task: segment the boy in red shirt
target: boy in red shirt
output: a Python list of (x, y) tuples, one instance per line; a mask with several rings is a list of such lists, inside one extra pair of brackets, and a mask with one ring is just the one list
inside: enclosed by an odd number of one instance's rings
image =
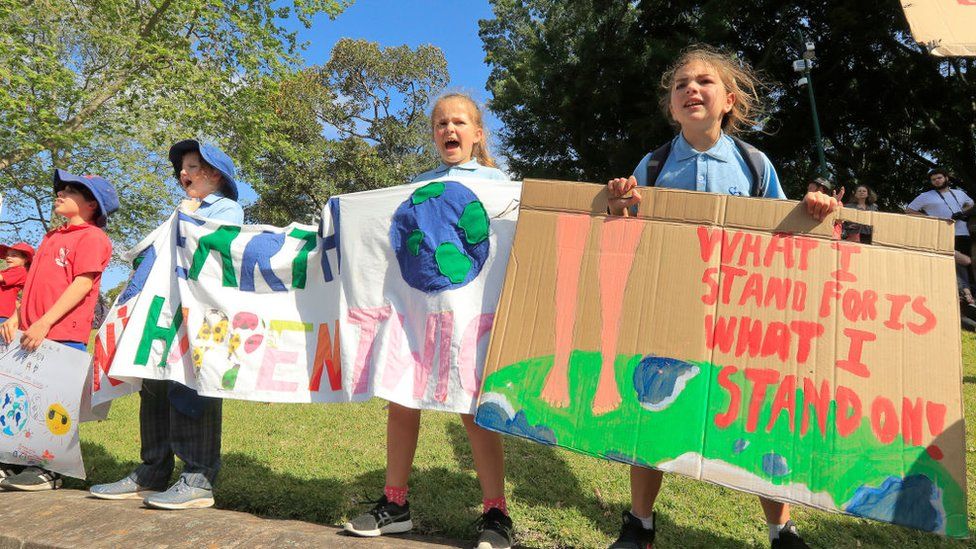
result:
[(24, 285), (27, 275), (27, 269), (34, 254), (34, 249), (23, 241), (12, 246), (0, 245), (0, 257), (3, 257), (7, 265), (6, 269), (0, 271), (0, 323), (6, 321), (16, 310), (18, 296)]
[[(0, 334), (9, 345), (17, 328), (23, 331), (20, 341), (21, 347), (28, 351), (36, 350), (46, 338), (84, 351), (89, 341), (95, 305), (98, 299), (101, 274), (108, 264), (112, 250), (111, 241), (102, 229), (106, 224), (108, 216), (119, 207), (116, 190), (109, 182), (98, 176), (76, 176), (57, 169), (54, 174), (55, 212), (67, 220), (66, 224), (46, 234), (37, 251), (27, 276), (20, 305), (12, 317), (0, 326)], [(34, 491), (55, 489), (61, 486), (61, 475), (36, 467), (28, 467), (18, 474), (6, 477), (0, 483), (0, 489)]]

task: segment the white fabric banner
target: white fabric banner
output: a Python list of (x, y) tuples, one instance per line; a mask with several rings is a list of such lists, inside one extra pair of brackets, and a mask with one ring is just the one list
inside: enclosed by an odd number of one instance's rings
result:
[(21, 335), (18, 331), (12, 344), (6, 346), (0, 338), (0, 463), (37, 466), (69, 476), (84, 479), (85, 473), (79, 443), (78, 424), (81, 419), (80, 406), (91, 359), (88, 353), (51, 341), (44, 341), (38, 349), (31, 353), (24, 351), (18, 344)]
[(473, 413), (488, 339), (515, 230), (520, 183), (467, 179), (429, 182), (333, 197), (325, 208), (321, 228), (293, 224), (287, 227), (228, 225), (179, 212), (126, 255), (137, 265), (127, 287), (120, 295), (96, 338), (92, 402), (97, 405), (136, 390), (141, 379), (169, 379), (193, 388), (204, 396), (276, 402), (359, 402), (375, 395), (408, 407)]

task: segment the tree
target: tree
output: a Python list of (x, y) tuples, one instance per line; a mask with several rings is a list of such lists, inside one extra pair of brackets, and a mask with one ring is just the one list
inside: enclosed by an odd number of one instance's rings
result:
[(284, 27), (285, 18), (298, 18), (307, 26), (316, 12), (336, 16), (351, 0), (294, 0), (290, 3), (244, 0), (28, 0), (0, 4), (0, 184), (12, 217), (0, 226), (19, 235), (36, 237), (47, 228), (53, 165), (77, 173), (100, 172), (120, 187), (124, 221), (135, 225), (116, 224), (113, 236), (130, 238), (156, 222), (161, 210), (158, 197), (173, 194), (165, 185), (165, 147), (177, 139), (195, 135), (224, 137), (231, 133), (249, 133), (249, 143), (264, 145), (267, 141), (260, 135), (272, 114), (261, 110), (264, 102), (247, 88), (249, 81), (289, 73), (299, 59), (295, 34)]
[(406, 46), (382, 48), (377, 44), (361, 40), (342, 39), (335, 46), (326, 65), (304, 69), (281, 83), (270, 97), (272, 109), (277, 115), (271, 131), (272, 138), (277, 145), (247, 163), (250, 180), (260, 199), (246, 211), (249, 220), (282, 225), (295, 220), (311, 223), (316, 219), (330, 196), (406, 183), (416, 174), (436, 165), (435, 155), (430, 152), (430, 121), (425, 111), (434, 93), (446, 84), (448, 77), (445, 57), (437, 47), (426, 45), (413, 50)]
[(798, 196), (817, 168), (807, 89), (795, 87), (791, 61), (800, 57), (800, 32), (816, 40), (818, 60), (813, 77), (829, 166), (841, 184), (864, 182), (876, 187), (886, 208), (895, 208), (926, 186), (921, 177), (935, 162), (944, 163), (969, 184), (976, 183), (976, 85), (970, 77), (974, 60), (933, 58), (911, 40), (899, 4), (803, 0), (793, 3), (759, 0), (755, 2), (710, 1), (616, 0), (561, 2), (554, 0), (492, 0), (495, 18), (481, 22), (481, 35), (492, 70), (487, 86), (494, 96), (490, 105), (506, 126), (501, 138), (509, 154), (511, 170), (523, 176), (552, 176), (599, 181), (631, 172), (641, 156), (674, 135), (659, 107), (659, 77), (685, 46), (703, 42), (731, 51), (762, 71), (769, 83), (769, 115), (760, 132), (745, 137), (770, 155), (790, 196)]

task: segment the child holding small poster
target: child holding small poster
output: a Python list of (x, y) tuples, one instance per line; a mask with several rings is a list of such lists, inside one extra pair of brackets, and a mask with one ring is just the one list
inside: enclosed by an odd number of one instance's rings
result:
[[(442, 96), (435, 103), (431, 114), (433, 140), (442, 160), (441, 166), (417, 176), (414, 181), (451, 177), (472, 177), (505, 181), (509, 178), (496, 167), (487, 147), (481, 112), (476, 103), (467, 95), (454, 93)], [(388, 410), (386, 484), (383, 495), (369, 512), (354, 518), (344, 525), (346, 531), (359, 536), (376, 536), (410, 531), (413, 525), (407, 498), (409, 477), (419, 437), (421, 411), (390, 402)], [(508, 515), (504, 490), (504, 457), (500, 434), (483, 429), (475, 424), (473, 414), (460, 414), (467, 432), (483, 496), (483, 512), (478, 523), (479, 536), (476, 547), (480, 549), (498, 549), (511, 547), (512, 521)]]
[[(109, 217), (119, 206), (116, 190), (109, 182), (99, 176), (77, 176), (57, 169), (54, 174), (55, 212), (66, 220), (65, 224), (47, 233), (36, 252), (26, 278), (20, 305), (0, 327), (4, 342), (11, 343), (17, 329), (23, 330), (20, 342), (22, 348), (31, 352), (37, 349), (46, 338), (80, 350), (86, 350), (91, 331), (95, 305), (98, 301), (101, 276), (111, 257), (112, 243), (103, 230)], [(61, 474), (38, 467), (27, 467), (17, 474), (3, 473), (0, 488), (9, 490), (36, 491), (58, 489), (62, 483)], [(0, 470), (7, 470), (6, 465), (0, 465)]]

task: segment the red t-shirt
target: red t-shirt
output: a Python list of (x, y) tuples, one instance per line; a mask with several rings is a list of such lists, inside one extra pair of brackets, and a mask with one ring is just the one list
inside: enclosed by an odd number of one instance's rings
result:
[(18, 293), (23, 287), (27, 275), (27, 271), (22, 265), (5, 269), (0, 272), (2, 279), (0, 282), (0, 317), (10, 317), (15, 312)]
[(88, 224), (76, 225), (67, 225), (47, 233), (36, 252), (24, 288), (20, 310), (20, 329), (25, 330), (44, 315), (53, 305), (77, 276), (88, 273), (94, 274), (93, 286), (84, 299), (53, 325), (47, 336), (49, 340), (89, 342), (95, 307), (98, 299), (101, 275), (111, 258), (112, 244), (107, 235), (98, 227)]

